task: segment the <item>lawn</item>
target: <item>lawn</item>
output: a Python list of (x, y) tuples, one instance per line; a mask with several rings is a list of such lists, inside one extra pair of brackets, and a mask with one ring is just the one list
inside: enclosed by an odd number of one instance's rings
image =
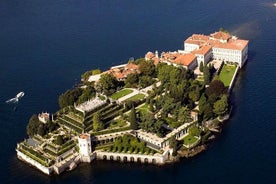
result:
[(183, 141), (184, 139), (184, 145), (191, 145), (197, 142), (198, 140), (198, 138), (190, 135), (191, 134), (187, 135), (188, 136), (184, 137)]
[(141, 94), (137, 94), (127, 99), (127, 101), (135, 101), (142, 100), (145, 96), (146, 95), (139, 93)]
[(219, 79), (223, 82), (225, 86), (229, 86), (233, 77), (234, 73), (236, 69), (236, 66), (228, 65), (225, 64), (222, 69), (219, 75)]
[(133, 90), (129, 89), (124, 89), (120, 91), (115, 93), (110, 97), (115, 100), (116, 100), (133, 92)]
[(121, 119), (117, 119), (113, 121), (108, 125), (107, 129), (108, 128), (110, 128), (110, 129), (119, 127), (123, 127), (127, 125), (126, 121)]
[(149, 112), (149, 104), (144, 103), (144, 105), (143, 105), (139, 108), (137, 109), (143, 114), (147, 114), (145, 113)]

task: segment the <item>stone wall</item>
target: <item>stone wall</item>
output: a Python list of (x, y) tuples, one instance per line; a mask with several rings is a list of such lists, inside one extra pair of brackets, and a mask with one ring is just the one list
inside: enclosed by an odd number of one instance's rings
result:
[(50, 167), (46, 167), (42, 165), (36, 161), (29, 157), (24, 154), (18, 150), (16, 150), (17, 152), (17, 157), (22, 160), (30, 164), (38, 169), (44, 173), (48, 175), (49, 175), (53, 172), (53, 168), (52, 166)]

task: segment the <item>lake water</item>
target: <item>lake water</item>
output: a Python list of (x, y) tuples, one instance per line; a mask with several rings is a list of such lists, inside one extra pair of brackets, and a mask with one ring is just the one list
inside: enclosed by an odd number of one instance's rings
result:
[[(151, 1), (143, 0), (137, 1), (119, 0), (115, 1), (99, 0), (2, 0), (0, 4), (0, 133), (1, 137), (0, 178), (0, 183), (120, 183), (255, 183), (275, 183), (276, 159), (276, 146), (275, 141), (276, 135), (275, 115), (276, 73), (276, 7), (272, 6), (273, 0), (168, 0)], [(232, 95), (234, 104), (233, 116), (226, 124), (223, 132), (206, 152), (190, 160), (184, 160), (175, 164), (162, 167), (144, 165), (97, 161), (90, 164), (82, 164), (73, 171), (65, 173), (59, 176), (47, 176), (17, 159), (15, 149), (16, 143), (26, 138), (26, 127), (28, 120), (32, 114), (44, 111), (55, 112), (58, 108), (57, 100), (59, 94), (70, 88), (80, 79), (80, 75), (87, 70), (97, 68), (104, 70), (111, 66), (124, 63), (131, 57), (137, 58), (142, 57), (148, 51), (171, 51), (183, 49), (183, 40), (194, 33), (210, 34), (222, 27), (241, 38), (250, 39), (249, 50), (249, 60), (238, 76)], [(19, 91), (24, 91), (25, 95), (17, 105), (9, 105), (4, 102), (8, 99), (14, 97)]]

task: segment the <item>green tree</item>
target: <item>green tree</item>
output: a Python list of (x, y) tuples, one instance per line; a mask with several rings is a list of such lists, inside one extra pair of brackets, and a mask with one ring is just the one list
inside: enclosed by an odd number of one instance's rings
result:
[(209, 84), (211, 79), (211, 75), (209, 67), (206, 65), (205, 65), (203, 70), (204, 78), (204, 84)]
[(152, 77), (145, 75), (144, 75), (140, 77), (139, 82), (139, 86), (142, 88), (144, 88), (154, 83), (155, 81)]
[(43, 123), (41, 123), (38, 128), (37, 133), (38, 134), (43, 137), (46, 133), (46, 128)]
[(189, 109), (185, 106), (184, 106), (180, 108), (178, 114), (178, 121), (183, 122), (183, 123), (187, 122), (188, 119), (189, 121), (190, 115)]
[(213, 112), (219, 116), (224, 115), (228, 110), (228, 99), (227, 95), (222, 95), (221, 99), (217, 101), (214, 103), (214, 107)]
[(113, 94), (116, 91), (118, 83), (117, 79), (112, 75), (110, 74), (103, 74), (99, 80), (98, 87), (99, 85), (99, 88), (104, 94), (109, 95)]
[(124, 82), (126, 87), (136, 87), (139, 80), (139, 75), (136, 73), (130, 73), (132, 74), (128, 74), (126, 80)]
[(61, 145), (64, 144), (64, 140), (62, 136), (60, 135), (59, 134), (56, 138), (55, 142), (57, 145)]
[(68, 90), (64, 93), (59, 96), (59, 104), (60, 108), (64, 108), (66, 107), (74, 104), (75, 101), (76, 103), (79, 97), (80, 97), (82, 93), (82, 89), (78, 88), (74, 88), (76, 89)]
[(31, 137), (36, 134), (37, 134), (39, 126), (41, 123), (40, 123), (38, 118), (37, 115), (34, 114), (34, 116), (33, 114), (29, 120), (29, 122), (26, 128), (27, 130), (27, 134)]
[(178, 142), (175, 137), (176, 136), (172, 136), (169, 141), (169, 147), (173, 149), (173, 151), (172, 155), (175, 156), (177, 155)]
[(93, 129), (94, 131), (98, 131), (103, 129), (104, 127), (104, 125), (101, 119), (100, 113), (98, 112), (96, 112), (93, 117), (93, 125), (92, 123)]
[(223, 83), (224, 82), (222, 82), (219, 80), (213, 80), (210, 84), (208, 88), (206, 90), (206, 94), (209, 96), (214, 95), (218, 97), (219, 96), (226, 92), (226, 89)]
[(203, 62), (200, 62), (200, 64), (199, 68), (200, 72), (203, 72), (203, 68), (204, 68)]
[(154, 65), (153, 61), (151, 61), (141, 60), (139, 63), (139, 69), (142, 75), (151, 76), (151, 77), (155, 77), (156, 75), (155, 65)]
[(138, 122), (136, 116), (135, 108), (133, 106), (129, 114), (129, 118), (130, 124), (131, 129), (135, 130), (138, 129)]
[(97, 75), (101, 73), (101, 70), (99, 69), (95, 69), (93, 70), (92, 71), (92, 75)]

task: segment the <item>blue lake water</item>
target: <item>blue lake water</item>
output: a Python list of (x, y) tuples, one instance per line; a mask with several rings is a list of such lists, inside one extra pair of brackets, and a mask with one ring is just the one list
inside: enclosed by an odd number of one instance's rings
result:
[[(276, 159), (276, 127), (275, 123), (276, 65), (276, 7), (272, 6), (273, 0), (168, 0), (151, 1), (143, 0), (137, 1), (119, 0), (115, 1), (99, 0), (1, 0), (0, 5), (0, 133), (1, 137), (0, 162), (0, 183), (7, 183), (115, 183), (253, 183), (275, 183)], [(242, 38), (250, 39), (249, 52), (249, 59), (246, 65), (239, 74), (233, 93), (234, 112), (230, 120), (226, 123), (223, 133), (210, 147), (206, 152), (190, 160), (184, 160), (175, 164), (161, 167), (98, 161), (90, 164), (81, 164), (76, 170), (57, 176), (49, 177), (30, 167), (16, 158), (15, 146), (17, 142), (26, 138), (26, 125), (31, 115), (42, 111), (55, 112), (58, 108), (57, 99), (59, 94), (70, 88), (80, 79), (80, 75), (87, 70), (95, 68), (106, 69), (113, 65), (124, 63), (131, 57), (137, 58), (142, 57), (148, 51), (171, 51), (183, 49), (183, 40), (194, 33), (210, 34), (221, 27)], [(4, 102), (8, 99), (13, 97), (20, 91), (25, 91), (25, 95), (17, 105), (9, 105)]]

